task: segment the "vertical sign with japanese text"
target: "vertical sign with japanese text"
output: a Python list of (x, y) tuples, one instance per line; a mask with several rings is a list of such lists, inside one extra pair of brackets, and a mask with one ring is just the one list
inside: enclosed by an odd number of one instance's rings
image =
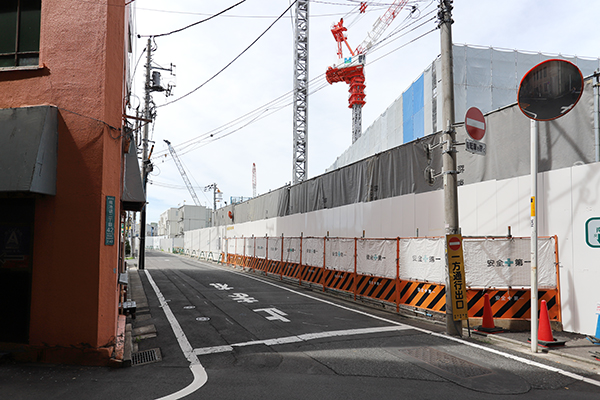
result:
[(463, 257), (462, 235), (446, 235), (449, 276), (449, 281), (453, 315), (453, 320), (464, 320), (468, 318), (468, 306), (464, 268), (464, 255)]
[(106, 210), (105, 233), (105, 245), (114, 245), (115, 239), (115, 196), (106, 196)]

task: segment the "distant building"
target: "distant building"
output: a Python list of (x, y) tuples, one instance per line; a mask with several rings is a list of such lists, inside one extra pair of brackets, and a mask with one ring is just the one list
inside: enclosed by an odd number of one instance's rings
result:
[(146, 225), (146, 236), (158, 236), (158, 223), (154, 222)]
[(182, 236), (184, 232), (196, 229), (204, 228), (209, 226), (211, 210), (203, 206), (184, 205), (178, 208), (171, 208), (161, 214), (160, 217), (157, 228), (157, 236), (175, 237)]
[(203, 206), (198, 206), (184, 205), (178, 209), (179, 213), (178, 228), (178, 235), (183, 235), (184, 232), (208, 227), (210, 218), (211, 210)]
[(178, 232), (179, 210), (176, 208), (170, 208), (161, 214), (159, 218), (158, 225), (158, 236), (173, 237), (177, 236)]

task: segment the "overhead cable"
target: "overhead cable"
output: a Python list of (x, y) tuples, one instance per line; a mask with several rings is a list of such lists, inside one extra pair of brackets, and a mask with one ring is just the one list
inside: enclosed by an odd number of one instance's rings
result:
[(272, 24), (264, 31), (247, 47), (238, 55), (231, 61), (215, 74), (199, 86), (194, 89), (186, 94), (174, 100), (161, 105), (157, 106), (157, 108), (163, 107), (174, 103), (192, 94), (204, 86), (211, 81), (220, 74), (237, 60), (270, 30), (291, 8), (298, 0), (294, 0), (289, 6)]
[(247, 0), (242, 0), (237, 3), (225, 9), (220, 12), (209, 17), (191, 24), (179, 29), (166, 33), (155, 35), (150, 35), (148, 36), (160, 37), (169, 35), (180, 32), (189, 28), (210, 20), (228, 11), (245, 2)]

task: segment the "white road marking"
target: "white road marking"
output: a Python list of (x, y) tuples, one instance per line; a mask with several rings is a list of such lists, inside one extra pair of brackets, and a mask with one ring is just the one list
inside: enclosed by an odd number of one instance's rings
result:
[(258, 302), (258, 300), (254, 298), (249, 296), (248, 294), (242, 293), (232, 293), (234, 294), (228, 296), (239, 303), (251, 303)]
[(179, 391), (156, 400), (174, 400), (182, 398), (194, 392), (203, 386), (207, 382), (208, 378), (206, 371), (199, 361), (193, 349), (181, 327), (155, 282), (151, 276), (149, 270), (145, 269), (144, 271), (159, 301), (160, 305), (163, 309), (168, 320), (185, 357), (190, 363), (190, 369), (193, 375), (193, 381), (186, 387)]
[(210, 286), (212, 286), (216, 288), (218, 290), (230, 290), (234, 289), (233, 287), (229, 287), (228, 284), (215, 283), (211, 283)]
[(276, 308), (264, 308), (262, 309), (255, 309), (252, 311), (257, 312), (265, 312), (269, 314), (270, 316), (265, 318), (268, 320), (279, 320), (285, 322), (292, 322), (288, 319), (283, 317), (289, 315), (278, 309)]
[(421, 328), (414, 327), (381, 317), (334, 303), (330, 301), (322, 299), (303, 293), (294, 290), (259, 278), (245, 273), (228, 270), (223, 267), (213, 266), (209, 264), (203, 264), (211, 267), (215, 269), (224, 270), (228, 272), (240, 275), (296, 294), (302, 296), (343, 309), (379, 320), (387, 322), (394, 325), (401, 326), (434, 336), (450, 340), (485, 351), (502, 356), (506, 358), (553, 372), (600, 387), (600, 382), (586, 377), (540, 363), (506, 353), (480, 345), (466, 341), (462, 339), (438, 333)]
[(311, 340), (334, 337), (359, 335), (413, 329), (409, 326), (399, 326), (391, 326), (367, 328), (354, 329), (331, 331), (296, 335), (285, 337), (244, 342), (228, 345), (216, 346), (194, 349), (195, 355), (203, 355), (210, 354), (233, 351), (234, 347), (244, 347), (254, 345), (263, 345), (272, 346), (291, 343), (303, 342)]

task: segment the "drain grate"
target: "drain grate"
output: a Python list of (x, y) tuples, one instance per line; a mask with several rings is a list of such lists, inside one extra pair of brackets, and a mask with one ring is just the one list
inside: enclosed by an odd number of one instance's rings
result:
[(491, 370), (435, 349), (427, 347), (418, 347), (416, 348), (408, 348), (401, 351), (428, 364), (443, 370), (459, 377), (470, 378), (494, 373)]
[(161, 353), (159, 348), (156, 348), (147, 350), (139, 352), (133, 353), (132, 354), (131, 366), (135, 366), (142, 365), (150, 363), (157, 362), (162, 360)]

